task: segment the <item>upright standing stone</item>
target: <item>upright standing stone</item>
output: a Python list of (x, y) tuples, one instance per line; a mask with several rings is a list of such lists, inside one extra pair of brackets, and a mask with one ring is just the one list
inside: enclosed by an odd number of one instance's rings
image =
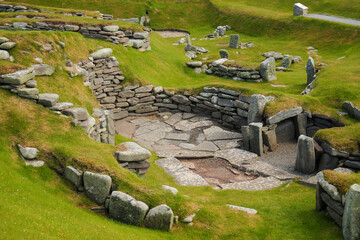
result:
[(307, 7), (304, 5), (300, 3), (296, 3), (294, 4), (293, 15), (296, 16), (303, 16), (308, 14), (308, 7)]
[(266, 101), (267, 103), (265, 96), (257, 94), (253, 94), (255, 95), (252, 95), (249, 107), (248, 116), (248, 123), (257, 122), (262, 122), (263, 114), (265, 107)]
[(227, 50), (225, 49), (220, 49), (219, 54), (220, 52), (220, 58), (224, 59), (223, 58), (229, 59), (229, 54)]
[(309, 56), (306, 68), (307, 76), (307, 85), (309, 85), (315, 78), (315, 64), (313, 58), (310, 56)]
[(100, 205), (104, 204), (107, 197), (110, 192), (112, 182), (110, 176), (86, 171), (83, 176), (84, 185), (85, 189), (85, 193), (91, 200)]
[(356, 240), (360, 238), (360, 186), (359, 184), (355, 184), (350, 187), (350, 188), (348, 192), (347, 192), (345, 205), (343, 218), (342, 227), (343, 236), (345, 240)]
[(262, 62), (261, 62), (259, 70), (260, 72), (261, 78), (262, 76), (263, 81), (272, 81), (277, 79), (276, 74), (275, 58), (271, 57), (266, 59)]
[(230, 41), (229, 46), (230, 48), (234, 48), (237, 49), (239, 44), (239, 35), (237, 34), (232, 34), (230, 37)]
[(295, 170), (296, 170), (303, 173), (308, 174), (312, 173), (315, 169), (315, 163), (316, 163), (315, 159), (315, 155), (314, 142), (312, 138), (302, 135), (301, 135), (298, 140), (297, 146), (296, 157)]
[(285, 68), (289, 68), (291, 66), (293, 57), (292, 55), (286, 55), (288, 54), (284, 55), (283, 61), (282, 62), (281, 67)]
[(162, 230), (169, 231), (171, 230), (174, 218), (174, 215), (171, 208), (164, 204), (163, 204), (151, 209), (148, 213), (144, 221), (144, 223), (145, 227), (149, 228)]
[(301, 113), (295, 117), (295, 123), (296, 137), (299, 137), (301, 135), (306, 135), (307, 125), (307, 117), (305, 113)]
[(243, 146), (244, 150), (249, 151), (250, 149), (250, 139), (249, 134), (250, 136), (249, 127), (250, 126), (241, 126), (241, 132), (243, 136)]
[(263, 155), (263, 145), (262, 130), (263, 124), (261, 123), (251, 123), (249, 124), (250, 140), (250, 151), (259, 155), (259, 156)]
[(191, 45), (191, 41), (190, 34), (186, 34), (185, 37), (185, 41), (186, 45)]

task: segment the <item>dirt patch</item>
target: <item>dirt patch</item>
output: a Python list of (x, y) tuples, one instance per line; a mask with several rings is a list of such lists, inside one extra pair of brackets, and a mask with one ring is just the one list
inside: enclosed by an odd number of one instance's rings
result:
[(211, 185), (217, 185), (221, 184), (239, 182), (253, 180), (257, 178), (254, 174), (243, 172), (232, 167), (232, 165), (227, 161), (223, 159), (217, 158), (208, 158), (204, 159), (199, 159), (191, 160), (187, 159), (185, 160), (181, 160), (181, 163), (187, 167), (194, 172), (198, 174), (202, 177)]
[(171, 38), (180, 37), (184, 37), (187, 33), (182, 31), (154, 31), (164, 38)]

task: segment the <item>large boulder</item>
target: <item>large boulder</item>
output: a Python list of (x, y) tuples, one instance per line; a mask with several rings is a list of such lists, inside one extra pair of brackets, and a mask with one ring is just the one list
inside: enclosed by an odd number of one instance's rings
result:
[(137, 200), (125, 193), (118, 191), (113, 191), (110, 198), (109, 209), (109, 213), (110, 217), (114, 219), (122, 222), (127, 224), (139, 226), (141, 225), (144, 219), (149, 208), (146, 204), (142, 202)]
[(259, 70), (260, 72), (261, 78), (262, 76), (263, 81), (272, 81), (277, 79), (276, 74), (275, 58), (271, 57), (266, 59), (262, 62), (261, 62)]
[(35, 75), (38, 76), (50, 76), (54, 73), (55, 69), (55, 68), (47, 64), (35, 64), (37, 65), (32, 65), (32, 66), (34, 69)]
[(352, 185), (347, 193), (343, 218), (342, 224), (342, 228), (343, 236), (345, 240), (356, 240), (360, 238), (360, 186), (359, 184), (356, 184)]
[(308, 61), (306, 66), (307, 78), (307, 85), (309, 85), (315, 78), (316, 69), (315, 68), (315, 63), (312, 57), (310, 56), (309, 55)]
[(104, 204), (106, 199), (110, 192), (112, 181), (110, 176), (86, 171), (83, 176), (84, 185), (85, 191), (86, 196), (99, 205), (103, 205)]
[(91, 54), (91, 58), (92, 56), (95, 60), (97, 59), (101, 59), (105, 58), (110, 57), (111, 53), (112, 55), (113, 50), (110, 48), (105, 48), (98, 50)]
[(153, 229), (157, 229), (161, 230), (170, 231), (172, 227), (174, 216), (173, 212), (171, 208), (164, 204), (163, 204), (151, 209), (146, 216), (144, 223), (145, 227)]
[(263, 145), (262, 130), (263, 124), (261, 123), (251, 123), (249, 124), (250, 140), (250, 151), (257, 154), (257, 155), (262, 156), (263, 154)]
[(302, 135), (301, 135), (298, 140), (296, 153), (296, 157), (295, 170), (307, 174), (309, 174), (315, 171), (315, 163), (316, 165), (315, 153), (314, 142), (312, 138)]
[(34, 70), (32, 67), (27, 69), (18, 71), (16, 72), (3, 75), (0, 76), (0, 83), (11, 84), (15, 85), (19, 85), (23, 84), (29, 80), (34, 78), (35, 76)]
[(44, 94), (39, 94), (39, 98), (38, 103), (46, 107), (52, 107), (57, 103), (59, 99), (59, 95), (58, 94), (50, 93), (42, 93)]
[(31, 160), (36, 159), (38, 153), (38, 149), (29, 147), (23, 147), (22, 145), (18, 144), (18, 148), (22, 156), (23, 157), (27, 160)]
[(238, 34), (232, 34), (230, 37), (229, 47), (232, 48), (233, 48), (237, 49), (239, 44), (239, 38), (240, 38)]
[(141, 161), (147, 159), (151, 157), (151, 152), (148, 150), (144, 148), (133, 142), (126, 142), (119, 144), (117, 147), (118, 151), (116, 151), (115, 155), (116, 159), (120, 162), (124, 162), (124, 161), (128, 162), (137, 161)]

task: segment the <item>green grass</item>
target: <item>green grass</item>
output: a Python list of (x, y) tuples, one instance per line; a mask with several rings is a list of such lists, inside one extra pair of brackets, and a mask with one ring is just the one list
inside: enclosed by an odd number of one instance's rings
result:
[[(0, 106), (3, 110), (0, 120), (0, 129), (2, 133), (0, 137), (0, 168), (1, 210), (0, 217), (4, 220), (0, 227), (0, 236), (4, 239), (14, 239), (21, 235), (25, 239), (56, 239), (61, 238), (82, 239), (86, 236), (92, 239), (110, 239), (115, 235), (125, 239), (135, 238), (140, 239), (217, 239), (261, 239), (265, 237), (271, 239), (312, 239), (318, 237), (329, 239), (338, 239), (341, 235), (337, 227), (325, 216), (315, 212), (314, 190), (294, 183), (268, 191), (258, 192), (249, 192), (229, 190), (220, 192), (207, 187), (185, 187), (179, 186), (157, 166), (153, 164), (145, 180), (121, 168), (113, 157), (114, 147), (109, 145), (97, 143), (89, 139), (80, 128), (71, 127), (69, 119), (65, 119), (40, 106), (0, 89)], [(118, 189), (130, 194), (152, 206), (165, 203), (172, 207), (175, 213), (183, 217), (199, 208), (194, 227), (188, 227), (182, 224), (177, 225), (171, 233), (165, 233), (138, 228), (114, 222), (89, 211), (88, 207), (95, 206), (81, 194), (77, 194), (72, 191), (72, 186), (46, 167), (38, 169), (24, 166), (16, 148), (17, 143), (41, 149), (41, 158), (52, 168), (59, 167), (56, 162), (71, 164), (81, 168), (110, 174), (117, 182)], [(256, 208), (260, 213), (254, 217), (228, 209), (224, 204), (232, 204)], [(161, 190), (161, 184), (167, 184), (178, 188), (181, 194), (175, 197)], [(117, 136), (117, 143), (128, 140)], [(294, 209), (293, 201), (299, 202)], [(149, 160), (154, 163), (156, 156)], [(187, 194), (189, 198), (182, 197)]]

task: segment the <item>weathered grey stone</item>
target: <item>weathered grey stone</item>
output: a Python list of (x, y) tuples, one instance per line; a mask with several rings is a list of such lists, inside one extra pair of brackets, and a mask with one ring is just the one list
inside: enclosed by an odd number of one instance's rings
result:
[(27, 23), (23, 22), (14, 22), (13, 25), (14, 28), (17, 29), (23, 30), (27, 28), (26, 27), (29, 25)]
[(295, 170), (296, 170), (303, 173), (309, 174), (315, 171), (315, 166), (316, 162), (315, 157), (314, 142), (312, 138), (302, 135), (301, 135), (298, 140), (296, 153), (296, 157)]
[(125, 118), (129, 115), (128, 111), (119, 111), (121, 112), (114, 113), (113, 118), (115, 120), (119, 120)]
[(125, 149), (116, 151), (115, 156), (118, 161), (121, 162), (127, 161), (128, 162), (137, 161), (141, 161), (147, 159), (151, 157), (151, 152), (148, 150), (144, 148), (133, 142), (125, 142), (118, 145), (118, 149)]
[(83, 176), (84, 185), (85, 191), (86, 196), (99, 205), (103, 205), (104, 204), (107, 197), (110, 192), (112, 181), (110, 176), (86, 171)]
[(73, 103), (65, 102), (58, 102), (60, 103), (56, 103), (52, 108), (51, 106), (50, 110), (57, 111), (62, 111), (66, 109), (71, 108), (73, 107)]
[(216, 151), (220, 149), (212, 142), (208, 141), (204, 141), (202, 142), (198, 145), (193, 148), (192, 149), (192, 150), (205, 151), (215, 152)]
[(179, 191), (175, 188), (170, 186), (164, 185), (162, 185), (163, 190), (168, 191), (166, 192), (170, 192), (174, 195), (176, 195), (178, 192)]
[(38, 153), (38, 149), (29, 147), (23, 147), (19, 144), (18, 143), (18, 148), (22, 156), (27, 160), (31, 160), (36, 159)]
[(104, 26), (103, 29), (104, 31), (111, 32), (117, 32), (119, 30), (119, 26), (115, 25), (110, 25), (108, 26)]
[(8, 38), (4, 37), (0, 37), (0, 44), (10, 41)]
[(102, 59), (105, 58), (110, 57), (111, 53), (112, 55), (113, 50), (110, 48), (104, 48), (99, 50), (98, 50), (93, 53), (91, 53), (91, 58), (92, 56), (94, 60), (98, 59)]
[(240, 93), (234, 90), (222, 88), (219, 88), (219, 90), (222, 94), (223, 93), (234, 96), (236, 97), (240, 95)]
[(337, 157), (333, 157), (326, 153), (323, 153), (321, 157), (319, 163), (318, 171), (323, 171), (321, 170), (329, 169), (331, 170), (337, 168), (338, 164), (338, 159)]
[(250, 151), (257, 154), (257, 155), (262, 156), (263, 154), (263, 145), (262, 130), (263, 124), (261, 123), (251, 123), (249, 124), (250, 140)]
[(249, 130), (249, 126), (241, 126), (241, 131), (243, 138), (243, 146), (244, 150), (249, 151), (250, 149), (250, 138), (249, 134), (250, 134)]
[[(37, 88), (23, 88), (18, 90), (18, 95), (22, 97), (31, 96), (37, 95), (38, 97), (39, 93), (39, 92)], [(35, 98), (38, 99), (38, 98), (39, 97)]]
[(352, 102), (346, 101), (342, 104), (342, 107), (353, 117), (358, 120), (360, 120), (360, 112), (359, 108), (356, 107)]
[(294, 117), (298, 115), (303, 111), (302, 107), (299, 107), (284, 111), (281, 111), (272, 116), (268, 118), (267, 117), (266, 123), (269, 125), (278, 123), (286, 119)]
[(327, 192), (335, 201), (341, 202), (341, 195), (338, 191), (336, 187), (331, 184), (330, 184), (325, 180), (323, 172), (318, 172), (316, 176), (317, 178), (318, 183), (319, 183), (323, 190)]
[(216, 60), (212, 62), (212, 66), (217, 66), (221, 65), (227, 61), (229, 60), (225, 58), (221, 58), (221, 59)]
[(39, 98), (38, 103), (46, 107), (52, 107), (57, 103), (59, 99), (59, 95), (58, 94), (50, 93), (42, 93), (44, 94), (39, 94)]
[(192, 62), (187, 62), (186, 65), (193, 68), (201, 67), (203, 64), (201, 61), (194, 61)]
[(189, 105), (190, 103), (190, 101), (186, 96), (182, 95), (175, 95), (171, 97), (171, 101), (172, 100), (177, 103), (184, 105)]
[(220, 54), (220, 58), (224, 58), (229, 59), (229, 52), (225, 49), (220, 49), (219, 54)]
[(113, 191), (110, 198), (109, 209), (109, 213), (110, 217), (114, 219), (130, 225), (140, 226), (143, 222), (146, 214), (149, 208), (146, 204), (142, 202), (137, 200), (125, 193), (118, 191)]
[(130, 98), (135, 96), (135, 92), (130, 90), (125, 90), (121, 92), (120, 91), (119, 96), (122, 98)]
[(275, 152), (277, 149), (277, 139), (275, 130), (270, 130), (263, 133), (263, 140), (265, 145), (269, 147), (269, 149), (271, 152)]
[(355, 184), (350, 187), (350, 188), (346, 196), (346, 199), (344, 212), (342, 224), (342, 228), (343, 236), (345, 240), (355, 240), (360, 238), (360, 186), (359, 184)]
[(171, 209), (171, 208), (164, 204), (163, 204), (151, 209), (146, 216), (145, 219), (144, 223), (145, 227), (153, 229), (157, 229), (162, 230), (169, 231), (171, 230), (174, 218), (174, 215)]
[(19, 85), (23, 84), (29, 80), (34, 78), (35, 76), (34, 70), (33, 68), (29, 68), (27, 69), (18, 71), (13, 73), (2, 75), (0, 77), (0, 83), (11, 84), (15, 85)]
[(87, 120), (89, 115), (86, 109), (82, 108), (67, 108), (69, 109), (65, 109), (63, 112), (64, 115), (71, 116), (75, 119), (80, 121), (84, 121)]
[(346, 153), (348, 152), (338, 150), (332, 147), (327, 143), (322, 141), (321, 146), (325, 152), (332, 156), (337, 157), (343, 158), (347, 158), (349, 157), (349, 153)]
[(251, 100), (249, 107), (248, 116), (248, 123), (257, 122), (262, 122), (263, 115), (266, 103), (267, 102), (265, 96), (257, 94), (253, 94), (255, 95), (252, 95)]
[(64, 27), (66, 31), (75, 31), (73, 32), (79, 31), (80, 27), (76, 25), (74, 25), (66, 24)]
[(320, 212), (321, 211), (322, 211), (326, 209), (326, 204), (323, 200), (321, 196), (321, 194), (325, 192), (319, 183), (317, 181), (316, 186), (316, 211)]
[(276, 129), (277, 142), (280, 143), (288, 142), (293, 140), (294, 138), (295, 140), (295, 127), (294, 122), (290, 119), (289, 119), (279, 123)]
[(249, 214), (257, 214), (257, 210), (249, 208), (239, 206), (227, 204), (226, 206), (227, 206), (232, 209), (241, 211), (245, 212)]
[(293, 15), (296, 16), (303, 16), (308, 14), (308, 7), (307, 7), (304, 5), (300, 3), (295, 3), (294, 6), (293, 11)]
[(339, 227), (342, 227), (342, 219), (341, 215), (340, 215), (330, 207), (326, 207), (327, 212), (328, 214), (334, 221)]
[(295, 122), (295, 126), (296, 134), (297, 137), (301, 135), (306, 135), (307, 133), (307, 117), (305, 113), (301, 113), (294, 118)]
[(4, 50), (0, 50), (0, 60), (7, 60), (11, 57), (10, 56), (8, 52)]
[(233, 48), (237, 49), (239, 44), (239, 35), (237, 34), (232, 34), (230, 37), (229, 47), (232, 48)]
[(190, 134), (184, 133), (167, 133), (165, 137), (165, 139), (175, 140), (184, 141), (188, 141), (190, 138)]
[(348, 160), (346, 161), (345, 161), (344, 165), (347, 167), (360, 170), (360, 161), (352, 161)]
[(152, 91), (153, 87), (153, 85), (145, 85), (147, 86), (138, 87), (140, 88), (135, 89), (135, 93), (147, 93)]
[(133, 35), (134, 38), (139, 39), (144, 39), (148, 38), (149, 34), (149, 33), (145, 31), (143, 32), (135, 32)]
[(293, 57), (290, 55), (284, 55), (283, 61), (282, 62), (281, 67), (285, 68), (289, 68), (291, 66)]
[(313, 58), (310, 56), (309, 55), (308, 61), (306, 66), (307, 78), (307, 85), (309, 85), (315, 78), (316, 69), (315, 68), (315, 64)]
[(1, 44), (0, 45), (0, 49), (7, 50), (9, 50), (15, 47), (16, 45), (16, 43), (14, 42), (6, 42)]
[(37, 84), (37, 81), (35, 80), (30, 80), (25, 83), (26, 87), (31, 88), (36, 88)]
[(334, 210), (338, 215), (342, 216), (344, 212), (344, 208), (342, 204), (332, 199), (326, 192), (322, 192), (321, 195), (322, 200), (326, 203), (326, 205)]
[(271, 57), (266, 59), (262, 62), (261, 62), (259, 70), (260, 72), (261, 78), (262, 76), (263, 81), (272, 81), (277, 79), (276, 74), (275, 58)]
[(79, 189), (79, 188), (83, 186), (83, 175), (82, 171), (79, 170), (71, 166), (67, 166), (65, 169), (64, 174), (65, 179), (66, 179), (72, 183), (75, 187)]
[(158, 86), (153, 88), (153, 93), (155, 94), (159, 94), (163, 92), (164, 90), (162, 86)]
[(221, 140), (240, 139), (242, 136), (240, 133), (236, 132), (228, 131), (216, 126), (212, 126), (214, 127), (208, 128), (203, 130), (205, 137), (205, 139), (209, 141), (220, 140)]
[(50, 76), (54, 73), (55, 69), (55, 68), (47, 64), (35, 64), (37, 65), (32, 65), (32, 66), (34, 69), (35, 75), (38, 76)]
[(280, 53), (272, 51), (264, 53), (261, 54), (261, 55), (267, 58), (271, 58), (271, 57), (275, 58), (276, 61), (281, 60), (283, 59), (283, 55)]

